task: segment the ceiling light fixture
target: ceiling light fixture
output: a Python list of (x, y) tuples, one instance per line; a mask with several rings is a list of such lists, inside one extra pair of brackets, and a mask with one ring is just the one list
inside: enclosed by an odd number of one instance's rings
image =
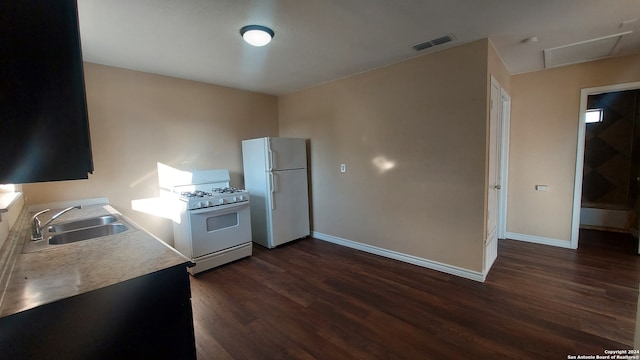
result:
[(268, 44), (274, 36), (274, 31), (267, 27), (258, 25), (248, 25), (240, 28), (240, 33), (245, 41), (249, 44), (253, 46), (260, 47)]

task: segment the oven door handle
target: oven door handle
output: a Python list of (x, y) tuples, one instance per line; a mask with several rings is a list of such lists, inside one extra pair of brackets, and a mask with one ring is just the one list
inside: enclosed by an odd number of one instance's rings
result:
[(245, 202), (232, 203), (232, 204), (216, 206), (193, 210), (190, 210), (190, 214), (194, 215), (205, 214), (203, 213), (208, 213), (220, 210), (226, 210), (238, 208), (246, 206), (248, 206), (249, 202), (247, 201), (243, 201)]

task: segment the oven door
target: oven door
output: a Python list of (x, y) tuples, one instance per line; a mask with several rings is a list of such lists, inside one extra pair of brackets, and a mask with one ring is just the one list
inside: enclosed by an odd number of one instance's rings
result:
[(191, 228), (192, 249), (194, 258), (200, 257), (235, 246), (252, 241), (251, 234), (250, 209), (249, 202), (243, 202), (226, 205), (189, 211), (189, 216)]

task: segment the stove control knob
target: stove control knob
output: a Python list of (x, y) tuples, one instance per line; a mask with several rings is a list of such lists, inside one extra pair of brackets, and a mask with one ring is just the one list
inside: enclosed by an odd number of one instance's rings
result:
[(225, 199), (221, 198), (217, 200), (218, 204), (224, 204), (224, 200)]
[(236, 196), (234, 196), (231, 198), (231, 202), (235, 202), (234, 203), (238, 201)]
[(211, 202), (209, 201), (204, 201), (203, 204), (206, 208), (207, 207), (212, 206)]
[(196, 203), (194, 208), (202, 208), (203, 206), (202, 202), (197, 202), (199, 203)]
[(245, 198), (241, 195), (237, 197), (237, 201), (243, 201), (244, 199)]

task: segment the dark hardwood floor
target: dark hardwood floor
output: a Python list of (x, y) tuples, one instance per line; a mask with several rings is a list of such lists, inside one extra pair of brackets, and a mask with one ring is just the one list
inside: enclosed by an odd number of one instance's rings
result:
[(567, 355), (603, 355), (605, 349), (633, 349), (640, 274), (640, 256), (636, 255), (638, 241), (629, 236), (588, 230), (581, 232), (579, 250), (571, 250), (507, 240), (500, 240), (498, 258), (484, 284), (309, 238), (272, 250), (255, 245), (253, 256), (200, 274), (191, 280), (197, 353), (199, 359), (546, 359), (567, 359)]

